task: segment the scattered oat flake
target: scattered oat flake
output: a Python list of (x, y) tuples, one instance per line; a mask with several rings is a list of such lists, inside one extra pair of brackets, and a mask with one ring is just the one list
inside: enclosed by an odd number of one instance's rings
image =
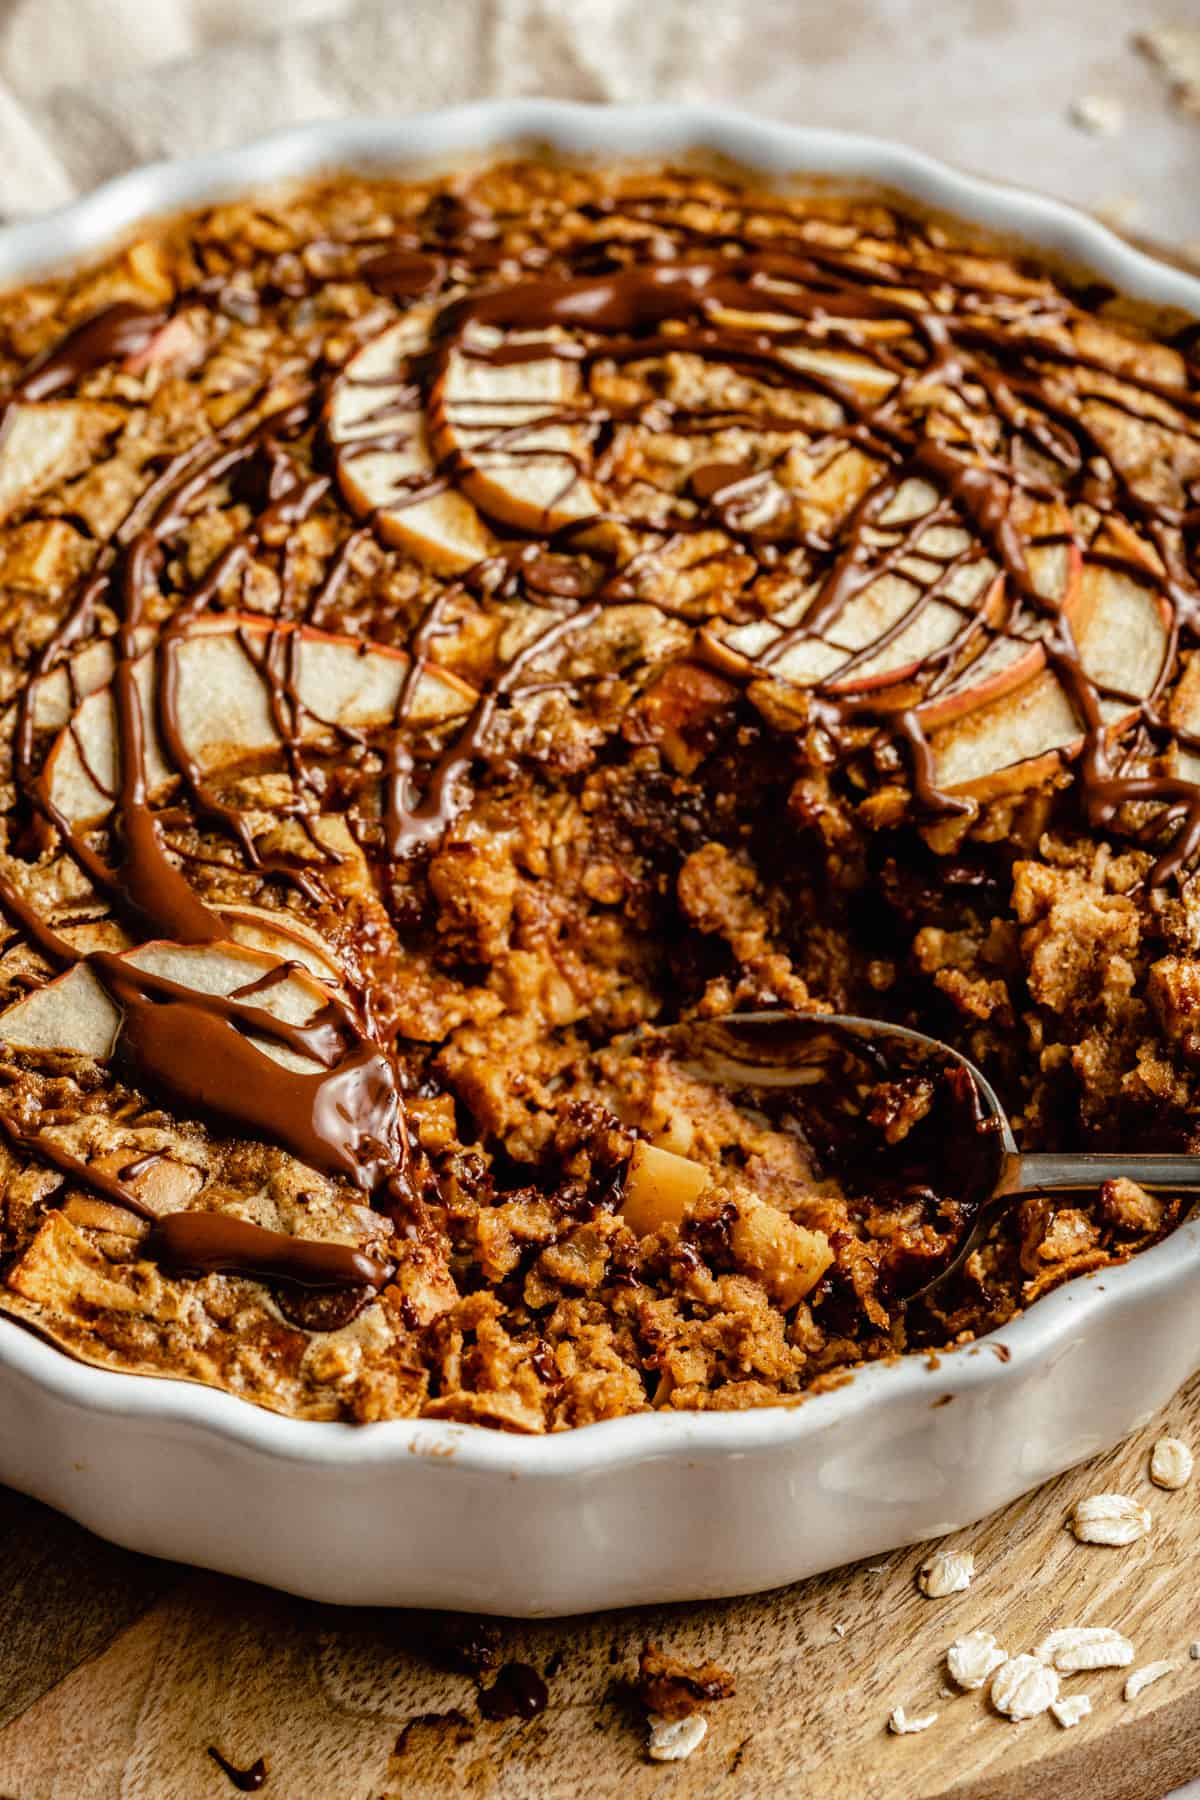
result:
[(918, 1586), (923, 1594), (931, 1598), (940, 1598), (968, 1589), (974, 1576), (974, 1554), (970, 1551), (938, 1550), (926, 1559), (918, 1571)]
[(902, 1706), (897, 1706), (890, 1714), (888, 1723), (889, 1729), (892, 1733), (900, 1735), (921, 1732), (932, 1726), (939, 1716), (936, 1712), (920, 1717), (909, 1718)]
[(947, 1652), (947, 1665), (950, 1676), (960, 1688), (971, 1690), (982, 1687), (993, 1673), (1008, 1659), (1008, 1654), (997, 1642), (992, 1633), (976, 1630), (959, 1637), (951, 1644)]
[(1075, 1536), (1080, 1542), (1121, 1547), (1135, 1541), (1151, 1530), (1152, 1518), (1150, 1511), (1128, 1496), (1116, 1493), (1100, 1493), (1077, 1501), (1072, 1511), (1070, 1525)]
[(996, 1710), (1015, 1722), (1043, 1714), (1057, 1700), (1059, 1693), (1059, 1677), (1053, 1669), (1033, 1655), (1021, 1654), (1006, 1661), (994, 1675), (990, 1690), (990, 1699)]
[(1164, 1436), (1155, 1443), (1150, 1460), (1150, 1478), (1158, 1487), (1171, 1490), (1183, 1487), (1191, 1478), (1194, 1465), (1193, 1455), (1188, 1446), (1180, 1439), (1170, 1436)]
[(1124, 1697), (1127, 1701), (1135, 1699), (1146, 1687), (1179, 1668), (1178, 1662), (1171, 1659), (1161, 1659), (1145, 1665), (1130, 1674), (1124, 1684)]
[(1051, 1633), (1037, 1645), (1033, 1653), (1038, 1659), (1051, 1665), (1060, 1673), (1071, 1673), (1102, 1668), (1127, 1666), (1133, 1661), (1134, 1645), (1115, 1629), (1104, 1627), (1074, 1627), (1061, 1629)]
[(1122, 130), (1125, 120), (1124, 109), (1120, 102), (1111, 96), (1097, 95), (1084, 95), (1075, 100), (1070, 109), (1071, 120), (1078, 128), (1100, 136), (1114, 136)]
[(1092, 1712), (1092, 1704), (1088, 1695), (1076, 1695), (1056, 1700), (1049, 1709), (1059, 1725), (1068, 1729), (1077, 1725)]
[(835, 1635), (839, 1638), (844, 1638), (846, 1631), (845, 1625), (841, 1624), (834, 1624), (832, 1628)]
[(707, 1735), (708, 1723), (703, 1715), (695, 1714), (675, 1721), (652, 1713), (647, 1716), (650, 1730), (648, 1753), (651, 1760), (662, 1762), (683, 1760), (690, 1756)]

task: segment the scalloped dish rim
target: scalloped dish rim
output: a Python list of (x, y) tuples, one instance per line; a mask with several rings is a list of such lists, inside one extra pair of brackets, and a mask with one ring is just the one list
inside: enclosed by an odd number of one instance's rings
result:
[[(336, 167), (427, 168), (534, 144), (566, 158), (605, 157), (623, 161), (704, 153), (770, 178), (801, 177), (870, 184), (1105, 275), (1127, 297), (1200, 315), (1200, 279), (1155, 259), (1067, 203), (952, 168), (925, 153), (864, 134), (759, 122), (731, 109), (703, 105), (605, 106), (538, 100), (484, 102), (399, 118), (352, 118), (290, 127), (229, 150), (143, 166), (52, 212), (0, 228), (0, 281), (7, 283), (78, 262), (104, 249), (143, 220)], [(82, 1363), (14, 1321), (0, 1319), (0, 1368), (70, 1405), (143, 1423), (192, 1427), (279, 1461), (367, 1470), (434, 1456), (459, 1469), (514, 1476), (571, 1476), (670, 1455), (690, 1462), (791, 1446), (858, 1413), (911, 1399), (935, 1381), (939, 1395), (964, 1395), (1014, 1383), (1104, 1315), (1200, 1279), (1200, 1219), (1191, 1219), (1151, 1249), (1117, 1266), (1067, 1282), (991, 1335), (972, 1345), (860, 1366), (826, 1390), (742, 1412), (642, 1413), (533, 1438), (481, 1426), (412, 1419), (358, 1425), (292, 1419), (191, 1381), (105, 1370)]]

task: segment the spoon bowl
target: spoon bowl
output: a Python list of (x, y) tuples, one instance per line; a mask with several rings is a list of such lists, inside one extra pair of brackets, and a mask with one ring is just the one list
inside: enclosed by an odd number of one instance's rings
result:
[(953, 1162), (952, 1187), (973, 1209), (971, 1221), (947, 1263), (928, 1281), (898, 1302), (905, 1309), (927, 1303), (952, 1281), (988, 1233), (999, 1211), (1018, 1197), (1039, 1192), (1095, 1192), (1104, 1181), (1125, 1177), (1152, 1192), (1184, 1193), (1200, 1189), (1200, 1157), (1186, 1154), (1030, 1153), (1020, 1151), (1008, 1116), (993, 1086), (972, 1060), (942, 1040), (887, 1021), (852, 1015), (757, 1011), (731, 1014), (709, 1020), (684, 1021), (663, 1031), (684, 1071), (739, 1090), (810, 1089), (808, 1104), (813, 1109), (813, 1091), (825, 1082), (835, 1107), (845, 1109), (846, 1097), (899, 1074), (921, 1073), (949, 1081), (960, 1112), (958, 1126), (940, 1146), (943, 1166), (961, 1154), (966, 1162)]

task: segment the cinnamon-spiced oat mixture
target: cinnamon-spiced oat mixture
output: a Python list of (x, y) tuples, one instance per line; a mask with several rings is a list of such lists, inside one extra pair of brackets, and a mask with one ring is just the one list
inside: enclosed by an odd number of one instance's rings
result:
[[(812, 197), (672, 170), (577, 171), (529, 160), (424, 181), (330, 178), (152, 226), (95, 266), (0, 295), (0, 785), (5, 827), (0, 865), (0, 1308), (95, 1364), (202, 1380), (303, 1418), (440, 1417), (538, 1433), (652, 1408), (742, 1408), (785, 1398), (909, 1343), (903, 1301), (946, 1263), (972, 1216), (969, 1159), (944, 1155), (946, 1094), (924, 1073), (889, 1069), (857, 1093), (852, 1132), (833, 1097), (774, 1097), (709, 1078), (667, 1028), (749, 1009), (871, 1013), (945, 1036), (988, 1069), (1029, 1147), (1200, 1149), (1200, 659), (1200, 364), (1193, 330), (1141, 320), (1109, 289), (868, 198)], [(1180, 1205), (1117, 1180), (1086, 1204), (1019, 1201), (944, 1301), (935, 1342), (968, 1341), (1068, 1277), (1126, 1257), (1170, 1229)]]

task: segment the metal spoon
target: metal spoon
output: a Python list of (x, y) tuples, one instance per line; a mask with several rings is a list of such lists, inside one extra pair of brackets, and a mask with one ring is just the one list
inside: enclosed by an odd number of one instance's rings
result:
[(1200, 1191), (1200, 1156), (1183, 1154), (1027, 1153), (1020, 1150), (999, 1097), (978, 1066), (942, 1040), (885, 1021), (846, 1015), (808, 1015), (785, 1012), (746, 1012), (668, 1027), (663, 1035), (684, 1051), (679, 1063), (685, 1070), (739, 1088), (784, 1089), (816, 1086), (836, 1072), (843, 1092), (854, 1083), (853, 1059), (866, 1066), (864, 1086), (915, 1065), (931, 1064), (962, 1071), (969, 1083), (974, 1107), (971, 1166), (955, 1170), (955, 1183), (976, 1197), (974, 1221), (948, 1264), (902, 1303), (927, 1302), (935, 1291), (951, 1281), (984, 1238), (1002, 1204), (1026, 1193), (1095, 1191), (1102, 1181), (1125, 1176), (1152, 1192)]

